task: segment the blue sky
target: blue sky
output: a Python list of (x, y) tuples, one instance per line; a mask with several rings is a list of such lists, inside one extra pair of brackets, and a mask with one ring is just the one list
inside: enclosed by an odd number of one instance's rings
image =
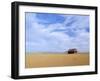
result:
[(75, 48), (80, 52), (89, 52), (89, 31), (90, 33), (89, 24), (89, 16), (87, 15), (79, 15), (59, 14), (43, 13), (27, 13), (29, 12), (25, 13), (26, 29), (26, 52), (63, 52), (69, 50), (67, 49)]

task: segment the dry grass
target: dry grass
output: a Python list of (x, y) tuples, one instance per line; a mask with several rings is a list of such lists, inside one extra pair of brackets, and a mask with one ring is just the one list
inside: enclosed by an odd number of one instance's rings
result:
[(57, 53), (50, 54), (52, 53), (45, 53), (47, 54), (41, 53), (31, 53), (33, 54), (29, 53), (31, 54), (26, 54), (26, 60), (25, 64), (26, 62), (25, 66), (26, 68), (30, 68), (45, 67), (51, 67), (66, 66), (72, 66), (85, 65), (89, 65), (89, 53), (83, 53), (85, 54), (80, 53), (79, 55), (79, 53), (75, 54), (66, 54), (62, 53), (64, 54), (59, 53), (55, 54)]

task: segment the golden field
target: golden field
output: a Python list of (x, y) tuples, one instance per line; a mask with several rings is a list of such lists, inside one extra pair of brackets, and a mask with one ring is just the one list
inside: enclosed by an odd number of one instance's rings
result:
[(43, 53), (26, 53), (25, 62), (25, 68), (31, 68), (46, 67), (51, 67), (66, 66), (76, 66), (80, 65), (78, 66), (83, 65), (89, 65), (89, 53), (83, 53), (85, 54), (81, 53), (73, 54), (57, 53), (45, 53), (47, 54)]

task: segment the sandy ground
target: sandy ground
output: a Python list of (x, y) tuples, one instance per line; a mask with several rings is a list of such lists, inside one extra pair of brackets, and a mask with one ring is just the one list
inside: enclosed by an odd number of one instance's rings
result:
[(81, 54), (77, 53), (79, 54), (58, 54), (52, 53), (54, 54), (46, 53), (48, 54), (36, 53), (28, 53), (27, 55), (26, 53), (25, 62), (25, 66), (26, 68), (30, 68), (45, 67), (51, 67), (66, 66), (77, 66), (80, 65), (78, 66), (83, 65), (89, 65), (89, 53)]

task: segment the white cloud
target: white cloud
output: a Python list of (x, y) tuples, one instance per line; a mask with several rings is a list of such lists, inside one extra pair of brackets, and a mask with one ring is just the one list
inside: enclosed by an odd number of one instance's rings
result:
[[(70, 16), (72, 17), (64, 17), (66, 18), (64, 23), (59, 23), (51, 24), (47, 25), (38, 23), (36, 16), (36, 14), (33, 15), (29, 16), (29, 17), (26, 23), (27, 23), (27, 24), (29, 28), (29, 29), (26, 30), (26, 51), (29, 52), (40, 52), (38, 51), (43, 52), (63, 52), (71, 48), (76, 48), (80, 51), (89, 51), (89, 32), (84, 31), (86, 26), (87, 28), (88, 20), (85, 19), (87, 18), (80, 18), (75, 20), (75, 23), (72, 23), (70, 27), (66, 26), (66, 23), (69, 23), (69, 21), (72, 21), (70, 20), (75, 17)], [(65, 31), (69, 32), (70, 30), (74, 32), (77, 35), (75, 36), (70, 36), (66, 33), (65, 32)], [(66, 30), (64, 31), (56, 31), (58, 30)], [(75, 29), (77, 30), (74, 30)]]

